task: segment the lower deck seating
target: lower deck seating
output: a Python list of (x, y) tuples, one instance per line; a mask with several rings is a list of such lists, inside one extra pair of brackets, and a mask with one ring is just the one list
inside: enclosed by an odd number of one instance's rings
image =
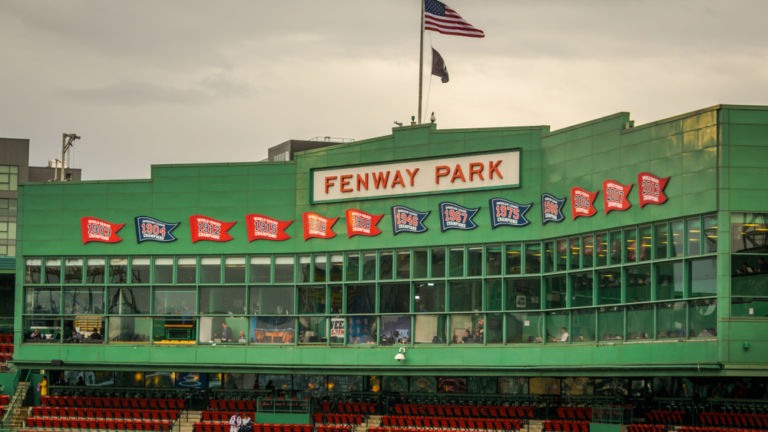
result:
[(768, 428), (768, 414), (738, 413), (716, 412), (704, 412), (698, 415), (701, 425), (746, 428), (759, 428), (764, 429)]
[(41, 396), (42, 406), (77, 407), (114, 408), (155, 409), (162, 409), (179, 410), (183, 409), (185, 403), (184, 399), (159, 398), (132, 398), (110, 397), (89, 397), (67, 396)]
[(381, 425), (385, 427), (392, 427), (409, 428), (413, 427), (420, 428), (466, 429), (501, 430), (519, 430), (522, 426), (523, 422), (519, 419), (466, 418), (462, 417), (395, 416), (385, 416), (381, 418)]
[(316, 425), (316, 432), (352, 432), (352, 426), (332, 425)]
[(178, 411), (174, 410), (155, 410), (147, 409), (103, 408), (65, 407), (37, 406), (32, 409), (33, 417), (51, 417), (74, 418), (116, 419), (133, 419), (156, 420), (168, 420), (175, 421), (178, 417)]
[(323, 413), (315, 413), (313, 416), (313, 421), (316, 423), (339, 424), (347, 425), (358, 424), (362, 424), (365, 420), (365, 415), (361, 414), (345, 414)]
[(680, 410), (650, 410), (646, 415), (647, 421), (651, 423), (662, 424), (682, 424), (688, 417), (687, 412)]
[(447, 405), (425, 404), (398, 404), (393, 407), (394, 413), (399, 415), (451, 417), (473, 417), (477, 418), (481, 417), (498, 418), (533, 418), (535, 414), (535, 408), (531, 406), (504, 406), (486, 405), (482, 406), (468, 405)]
[(678, 432), (766, 432), (762, 429), (754, 429), (734, 428), (728, 427), (706, 426), (683, 426), (677, 429)]
[(548, 420), (543, 423), (543, 431), (553, 431), (576, 432), (589, 432), (590, 421), (578, 420)]
[(35, 429), (44, 428), (69, 429), (89, 429), (112, 430), (153, 431), (170, 431), (173, 426), (173, 422), (169, 421), (139, 420), (133, 419), (129, 420), (123, 419), (84, 419), (62, 418), (36, 417), (30, 417), (26, 419), (26, 425)]
[[(313, 427), (310, 425), (298, 425), (262, 424), (253, 423), (254, 432), (312, 432)], [(226, 422), (198, 422), (194, 424), (193, 432), (229, 432), (230, 428), (228, 421)]]
[(668, 429), (666, 425), (652, 424), (631, 424), (627, 426), (627, 432), (667, 432)]
[(559, 407), (557, 410), (557, 415), (559, 419), (578, 420), (592, 420), (592, 409), (588, 407), (566, 407)]

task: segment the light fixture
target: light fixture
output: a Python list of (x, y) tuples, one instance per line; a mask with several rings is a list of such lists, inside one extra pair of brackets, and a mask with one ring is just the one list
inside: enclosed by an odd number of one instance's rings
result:
[(398, 353), (394, 356), (395, 361), (402, 362), (406, 360), (406, 355), (405, 357), (406, 349), (405, 347), (401, 347), (398, 349)]

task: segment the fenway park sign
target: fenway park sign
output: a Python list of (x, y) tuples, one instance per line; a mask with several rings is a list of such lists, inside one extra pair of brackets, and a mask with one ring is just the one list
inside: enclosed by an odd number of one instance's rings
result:
[(371, 199), (396, 196), (451, 192), (479, 189), (507, 188), (519, 186), (519, 164), (520, 154), (519, 150), (500, 152), (465, 155), (457, 157), (354, 166), (312, 169), (312, 203), (352, 200)]

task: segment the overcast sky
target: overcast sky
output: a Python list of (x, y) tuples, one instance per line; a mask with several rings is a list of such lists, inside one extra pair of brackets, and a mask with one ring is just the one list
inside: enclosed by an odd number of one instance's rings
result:
[[(149, 178), (151, 164), (203, 162), (252, 161), (266, 159), (267, 148), (289, 139), (308, 139), (319, 136), (365, 139), (389, 134), (395, 120), (406, 122), (417, 112), (419, 4), (418, 0), (228, 1), (194, 0), (0, 0), (0, 137), (31, 139), (31, 164), (44, 165), (49, 159), (60, 158), (62, 132), (75, 132), (83, 138), (75, 143), (71, 165), (83, 169), (83, 179)], [(638, 125), (720, 103), (768, 105), (768, 0), (452, 0), (447, 3), (487, 35), (482, 39), (448, 36), (428, 31), (424, 39), (443, 54), (451, 80), (443, 85), (437, 77), (425, 80), (426, 112), (436, 111), (438, 129), (478, 127), (548, 125), (556, 129), (626, 110)]]

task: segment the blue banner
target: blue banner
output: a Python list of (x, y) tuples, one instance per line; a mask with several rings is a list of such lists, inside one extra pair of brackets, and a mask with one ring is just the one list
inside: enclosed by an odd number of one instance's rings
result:
[(490, 205), (491, 221), (493, 230), (499, 226), (512, 226), (519, 227), (527, 225), (531, 222), (524, 217), (524, 214), (532, 207), (532, 203), (527, 205), (523, 205), (500, 198), (494, 198), (489, 201)]
[(440, 211), (441, 229), (443, 232), (450, 229), (467, 230), (471, 230), (477, 228), (477, 226), (472, 219), (480, 209), (478, 208), (471, 209), (449, 202), (444, 202), (440, 204)]
[(171, 233), (180, 223), (168, 223), (149, 217), (141, 216), (135, 218), (137, 240), (139, 243), (146, 241), (171, 242), (177, 240)]
[(424, 221), (430, 213), (429, 211), (425, 212), (421, 212), (402, 206), (392, 206), (392, 223), (394, 236), (402, 232), (415, 233), (422, 233), (427, 231), (427, 227), (424, 225)]
[(541, 195), (542, 215), (542, 223), (543, 225), (549, 222), (560, 222), (565, 218), (561, 210), (565, 202), (565, 198), (559, 199), (552, 195), (546, 193)]

